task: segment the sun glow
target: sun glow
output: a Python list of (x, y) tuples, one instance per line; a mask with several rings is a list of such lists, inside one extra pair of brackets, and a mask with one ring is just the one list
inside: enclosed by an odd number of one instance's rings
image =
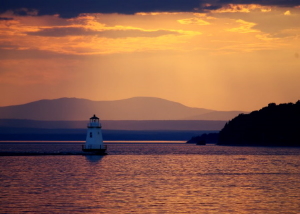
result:
[[(9, 92), (5, 99), (1, 100), (0, 105), (13, 104), (34, 98), (81, 97), (97, 100), (118, 99), (136, 96), (147, 96), (160, 97), (180, 102), (192, 106), (224, 110), (250, 110), (264, 105), (269, 102), (294, 102), (300, 95), (297, 91), (300, 65), (299, 60), (300, 47), (299, 28), (300, 8), (265, 6), (254, 4), (229, 4), (214, 10), (195, 12), (156, 12), (128, 14), (120, 14), (84, 13), (74, 18), (63, 18), (58, 15), (49, 15), (39, 16), (32, 10), (29, 15), (19, 16), (11, 12), (6, 12), (0, 15), (0, 42), (1, 48), (0, 57), (0, 90)], [(49, 91), (47, 85), (56, 86)], [(26, 95), (19, 95), (22, 90)]]

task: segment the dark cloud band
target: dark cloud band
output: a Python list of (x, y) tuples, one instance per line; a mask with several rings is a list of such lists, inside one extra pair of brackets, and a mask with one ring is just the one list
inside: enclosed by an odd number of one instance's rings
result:
[(233, 3), (236, 4), (257, 4), (266, 5), (289, 6), (295, 6), (300, 5), (300, 0), (125, 0), (72, 0), (53, 0), (49, 1), (37, 0), (2, 0), (0, 3), (0, 12), (2, 13), (6, 11), (11, 10), (20, 15), (26, 15), (26, 12), (22, 9), (26, 8), (28, 11), (37, 10), (39, 15), (49, 15), (58, 14), (64, 18), (68, 18), (75, 17), (82, 13), (110, 13), (133, 14), (139, 12), (185, 12), (209, 10), (213, 10), (218, 8), (225, 4)]
[[(133, 14), (137, 12), (170, 11), (192, 11), (196, 8), (198, 8), (202, 1), (196, 0), (153, 0), (149, 1), (141, 0), (79, 0), (76, 1), (72, 0), (53, 0), (49, 1), (33, 0), (5, 0), (0, 2), (0, 12), (4, 12), (8, 10), (12, 10), (19, 14), (21, 8), (34, 9), (39, 11), (39, 15), (45, 15), (60, 14), (61, 17), (68, 18), (75, 17), (82, 13), (112, 13)], [(20, 15), (24, 15), (24, 11), (22, 10)]]
[(1, 17), (0, 16), (0, 21), (4, 20), (5, 21), (13, 20), (13, 18)]
[(54, 37), (75, 36), (81, 36), (85, 35), (87, 36), (91, 35), (96, 36), (110, 38), (116, 38), (137, 37), (156, 37), (165, 35), (176, 34), (180, 34), (177, 32), (163, 30), (151, 31), (144, 31), (132, 29), (120, 30), (111, 30), (97, 31), (76, 27), (64, 27), (62, 28), (51, 28), (43, 29), (39, 31), (35, 32), (29, 32), (26, 34), (35, 36)]

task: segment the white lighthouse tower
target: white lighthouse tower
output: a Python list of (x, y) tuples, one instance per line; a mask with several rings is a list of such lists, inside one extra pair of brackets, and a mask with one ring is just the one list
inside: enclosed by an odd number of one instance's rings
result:
[(105, 154), (107, 147), (103, 142), (101, 127), (101, 123), (99, 122), (99, 118), (94, 115), (94, 116), (90, 118), (90, 121), (87, 126), (88, 130), (87, 131), (86, 141), (85, 145), (82, 145), (82, 150), (85, 152), (93, 152), (103, 154)]

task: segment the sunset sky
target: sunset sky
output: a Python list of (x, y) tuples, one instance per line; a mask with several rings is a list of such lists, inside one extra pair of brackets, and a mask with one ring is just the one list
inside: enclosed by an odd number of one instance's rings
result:
[(188, 106), (220, 110), (239, 110), (250, 111), (259, 109), (271, 102), (279, 103), (294, 102), (300, 99), (300, 0), (153, 0), (149, 1), (141, 0), (79, 0), (51, 1), (29, 0), (1, 0), (0, 9), (0, 106), (21, 104), (41, 99), (53, 99), (63, 97), (74, 97), (95, 100), (116, 100), (139, 96), (158, 97), (181, 103)]

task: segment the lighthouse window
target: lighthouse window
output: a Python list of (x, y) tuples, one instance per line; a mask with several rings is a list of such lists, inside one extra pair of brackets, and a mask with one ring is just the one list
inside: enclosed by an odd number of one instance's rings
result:
[(90, 132), (90, 138), (92, 138), (92, 132)]

